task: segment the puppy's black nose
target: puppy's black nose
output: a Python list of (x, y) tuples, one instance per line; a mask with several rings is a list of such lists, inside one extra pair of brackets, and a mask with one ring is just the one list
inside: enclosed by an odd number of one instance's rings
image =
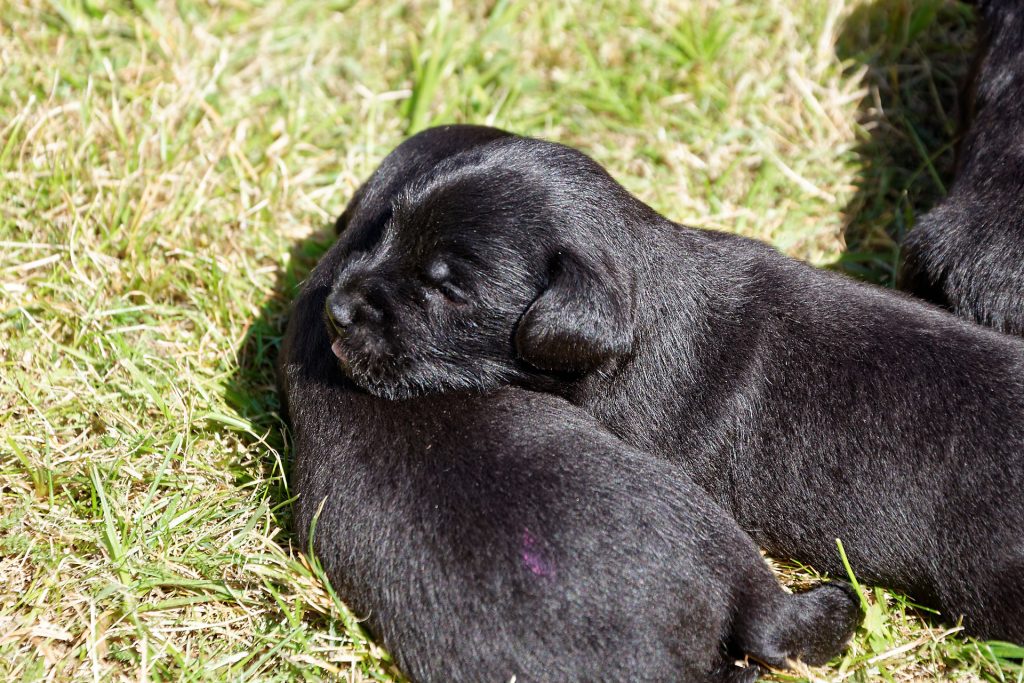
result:
[(364, 323), (379, 324), (383, 319), (382, 307), (372, 298), (365, 295), (359, 291), (353, 291), (346, 288), (337, 292), (329, 299), (327, 307), (328, 313), (336, 329), (340, 332), (345, 332), (355, 324)]
[(354, 319), (354, 303), (351, 297), (345, 296), (334, 296), (328, 303), (328, 313), (335, 327), (341, 330), (348, 328), (352, 323)]

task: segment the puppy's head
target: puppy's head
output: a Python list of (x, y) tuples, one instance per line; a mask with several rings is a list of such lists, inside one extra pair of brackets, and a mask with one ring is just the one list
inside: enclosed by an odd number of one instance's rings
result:
[[(631, 218), (613, 208), (628, 195), (592, 161), (574, 150), (525, 138), (504, 137), (467, 147), (417, 173), (386, 197), (373, 188), (373, 178), (360, 192), (363, 205), (348, 209), (342, 239), (353, 246), (336, 274), (325, 313), (332, 335), (332, 350), (351, 379), (370, 392), (391, 398), (451, 390), (484, 390), (541, 373), (572, 378), (608, 365), (628, 352), (632, 343), (632, 285), (616, 258), (616, 236)], [(382, 198), (371, 206), (364, 203), (371, 194)], [(366, 213), (375, 213), (376, 220), (363, 221)]]

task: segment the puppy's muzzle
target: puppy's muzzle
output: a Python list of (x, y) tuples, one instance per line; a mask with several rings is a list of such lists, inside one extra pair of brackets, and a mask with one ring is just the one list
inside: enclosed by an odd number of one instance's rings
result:
[(333, 326), (339, 334), (346, 334), (351, 332), (352, 328), (364, 325), (376, 326), (381, 324), (384, 318), (383, 307), (383, 297), (379, 287), (367, 286), (359, 287), (357, 283), (347, 283), (329, 297), (327, 308)]
[(363, 355), (371, 349), (378, 348), (382, 340), (383, 326), (385, 319), (385, 293), (383, 284), (373, 277), (363, 274), (351, 275), (338, 285), (328, 298), (326, 305), (326, 314), (333, 333), (332, 351), (339, 360), (348, 366), (351, 354)]

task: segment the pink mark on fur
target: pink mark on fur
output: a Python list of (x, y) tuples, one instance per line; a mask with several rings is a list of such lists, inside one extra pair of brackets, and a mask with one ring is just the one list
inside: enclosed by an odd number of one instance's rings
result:
[(553, 576), (555, 572), (553, 567), (541, 554), (538, 541), (528, 529), (524, 529), (522, 536), (522, 550), (521, 555), (523, 563), (533, 574), (543, 577)]

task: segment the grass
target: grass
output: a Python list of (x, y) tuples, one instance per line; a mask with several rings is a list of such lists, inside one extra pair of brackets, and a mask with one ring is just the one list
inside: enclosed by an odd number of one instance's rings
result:
[[(289, 537), (288, 445), (277, 410), (271, 367), (289, 297), (329, 240), (323, 229), (384, 154), (407, 134), (445, 120), (488, 123), (581, 146), (633, 191), (676, 220), (763, 238), (796, 257), (890, 284), (900, 237), (948, 185), (957, 83), (967, 68), (974, 24), (968, 8), (935, 0), (719, 2), (671, 1), (374, 3), (367, 0), (1, 0), (0, 16), (0, 678), (7, 680), (396, 680), (392, 666)], [(900, 595), (866, 587), (869, 616), (851, 649), (831, 667), (775, 676), (776, 681), (1024, 680), (1018, 649), (970, 640), (935, 625)], [(780, 576), (793, 587), (810, 581), (809, 569), (779, 564)]]

